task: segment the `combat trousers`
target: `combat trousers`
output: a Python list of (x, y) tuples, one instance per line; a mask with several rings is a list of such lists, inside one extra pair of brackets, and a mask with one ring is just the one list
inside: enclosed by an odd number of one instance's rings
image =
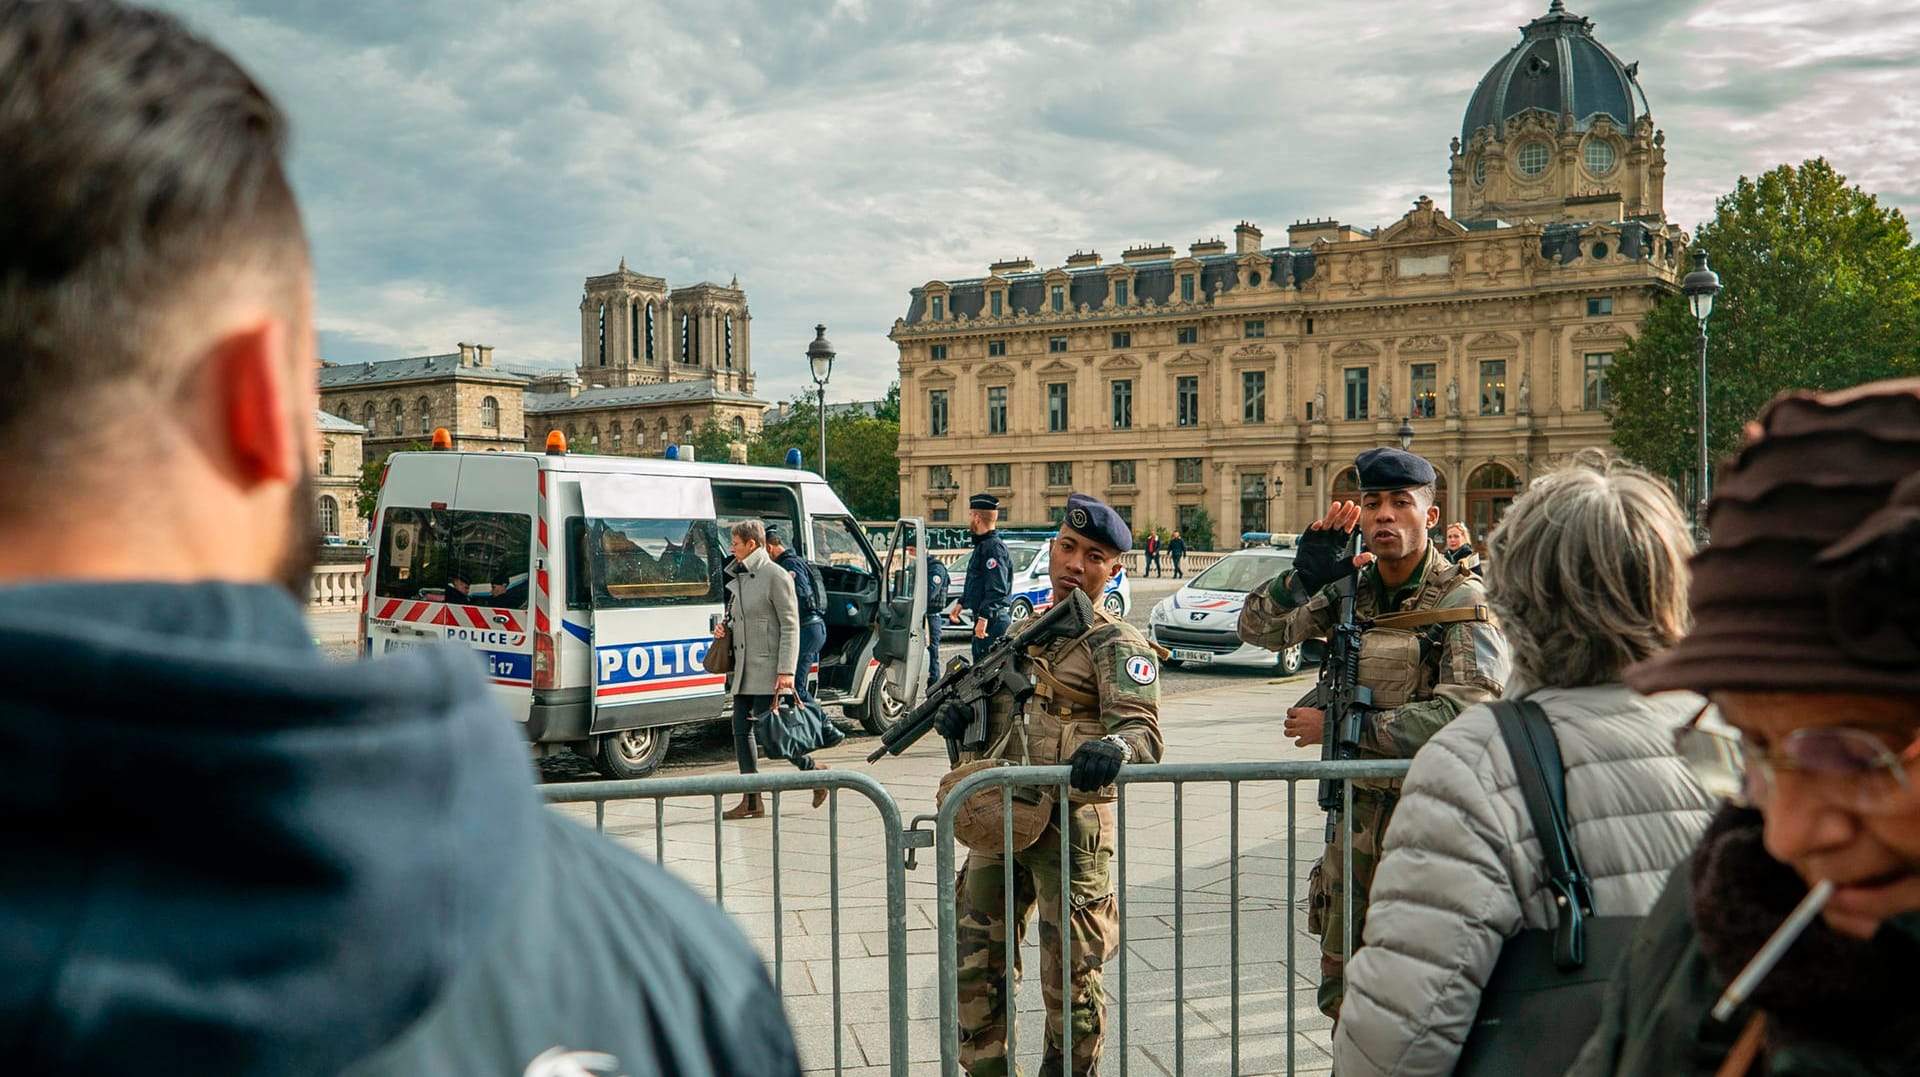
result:
[[(1321, 860), (1311, 871), (1308, 886), (1309, 898), (1308, 931), (1321, 938), (1321, 981), (1316, 998), (1321, 1012), (1337, 1020), (1344, 993), (1343, 923), (1345, 919), (1342, 851), (1338, 839), (1325, 847)], [(1373, 878), (1379, 861), (1385, 832), (1398, 798), (1397, 792), (1355, 787), (1352, 815), (1346, 819), (1345, 833), (1353, 840), (1352, 866), (1354, 881), (1352, 943), (1354, 951), (1360, 948)]]
[(1014, 855), (1011, 870), (1004, 857), (971, 852), (957, 882), (957, 938), (959, 1062), (972, 1077), (1003, 1077), (1021, 1072), (1008, 1061), (1005, 953), (1008, 925), (1004, 922), (1006, 886), (1013, 886), (1016, 984), (1021, 974), (1018, 945), (1023, 939), (1030, 909), (1038, 908), (1042, 993), (1048, 1018), (1041, 1074), (1066, 1074), (1061, 1064), (1061, 940), (1064, 932), (1071, 944), (1072, 990), (1072, 1074), (1079, 1077), (1095, 1075), (1104, 1038), (1105, 999), (1101, 968), (1118, 947), (1119, 925), (1110, 869), (1115, 843), (1112, 805), (1079, 805), (1071, 812), (1068, 842), (1071, 911), (1063, 933), (1060, 896), (1060, 836), (1057, 815), (1033, 846)]

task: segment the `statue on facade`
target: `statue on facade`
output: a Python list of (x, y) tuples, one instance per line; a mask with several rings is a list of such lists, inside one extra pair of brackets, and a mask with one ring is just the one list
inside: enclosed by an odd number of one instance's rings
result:
[(1460, 417), (1459, 392), (1457, 378), (1448, 382), (1445, 392), (1447, 415), (1450, 419)]
[(1328, 417), (1327, 410), (1327, 392), (1323, 382), (1316, 387), (1313, 404), (1314, 408), (1313, 416), (1316, 421), (1326, 421)]
[(1530, 414), (1530, 386), (1529, 375), (1523, 372), (1517, 390), (1517, 404), (1516, 411), (1521, 414)]

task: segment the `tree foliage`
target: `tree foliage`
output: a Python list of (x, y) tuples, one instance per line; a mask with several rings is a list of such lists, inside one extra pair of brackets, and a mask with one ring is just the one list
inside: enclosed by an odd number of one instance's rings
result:
[[(899, 514), (898, 437), (898, 385), (896, 381), (873, 417), (853, 411), (829, 412), (827, 423), (827, 479), (859, 520), (892, 520)], [(793, 399), (783, 420), (766, 423), (749, 447), (749, 463), (783, 467), (789, 450), (798, 449), (807, 466), (818, 469), (819, 437), (817, 401), (803, 393)]]
[[(1786, 389), (1836, 389), (1872, 380), (1920, 372), (1920, 258), (1903, 215), (1855, 186), (1817, 157), (1798, 166), (1782, 165), (1753, 180), (1742, 176), (1734, 190), (1717, 200), (1715, 218), (1699, 228), (1695, 245), (1705, 251), (1722, 284), (1708, 323), (1708, 423), (1711, 452), (1716, 459), (1738, 447), (1743, 427), (1771, 397)], [(1697, 456), (1698, 331), (1686, 297), (1675, 294), (1656, 303), (1635, 339), (1619, 355), (1608, 379), (1615, 444), (1627, 457), (1676, 479), (1692, 474)]]

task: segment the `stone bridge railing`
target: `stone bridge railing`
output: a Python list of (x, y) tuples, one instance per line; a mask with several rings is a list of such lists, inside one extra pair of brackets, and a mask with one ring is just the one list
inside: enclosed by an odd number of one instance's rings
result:
[(313, 610), (358, 610), (363, 592), (364, 564), (318, 566), (313, 571), (308, 607)]

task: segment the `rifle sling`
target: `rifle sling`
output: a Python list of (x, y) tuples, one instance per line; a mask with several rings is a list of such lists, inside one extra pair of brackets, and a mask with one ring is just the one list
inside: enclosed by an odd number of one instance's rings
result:
[(1440, 624), (1471, 622), (1491, 622), (1493, 618), (1488, 606), (1477, 605), (1472, 607), (1420, 610), (1386, 614), (1375, 617), (1368, 627), (1404, 629)]

